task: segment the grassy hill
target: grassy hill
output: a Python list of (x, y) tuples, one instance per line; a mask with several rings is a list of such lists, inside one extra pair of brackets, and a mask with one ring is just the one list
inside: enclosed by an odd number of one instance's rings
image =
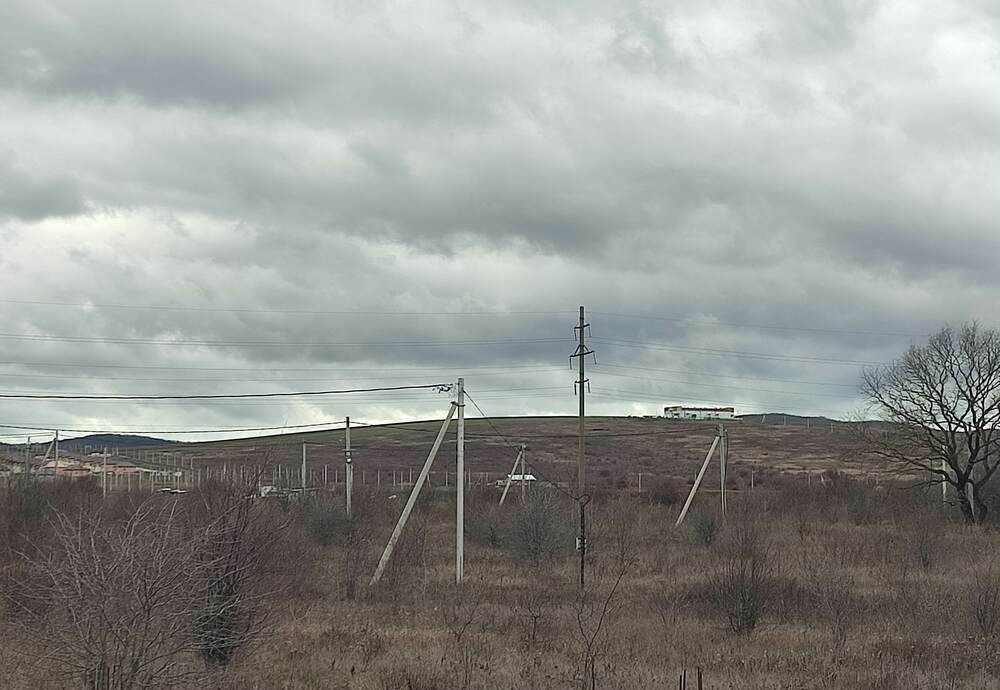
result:
[[(716, 433), (717, 423), (626, 417), (588, 417), (586, 451), (588, 479), (599, 487), (633, 487), (641, 471), (646, 481), (669, 477), (690, 481), (704, 457)], [(815, 472), (834, 469), (850, 473), (866, 473), (879, 468), (853, 452), (853, 426), (828, 422), (784, 424), (780, 415), (774, 415), (763, 425), (757, 417), (727, 422), (730, 445), (730, 476), (738, 481), (749, 476), (751, 465), (759, 472)], [(519, 444), (526, 444), (528, 463), (539, 476), (555, 482), (575, 482), (578, 420), (574, 417), (512, 417), (491, 420), (471, 419), (466, 421), (466, 468), (478, 479), (497, 479), (509, 471)], [(319, 478), (325, 465), (330, 477), (343, 467), (344, 430), (279, 435), (229, 441), (181, 444), (149, 450), (179, 453), (197, 466), (277, 463), (297, 477), (303, 443), (307, 443), (308, 468)], [(437, 420), (400, 424), (352, 428), (352, 452), (357, 474), (364, 472), (367, 483), (399, 471), (416, 473), (425, 459), (441, 422)], [(455, 428), (454, 421), (433, 469), (432, 482), (443, 483), (445, 469), (454, 474)], [(718, 484), (717, 473), (710, 473), (705, 485)]]

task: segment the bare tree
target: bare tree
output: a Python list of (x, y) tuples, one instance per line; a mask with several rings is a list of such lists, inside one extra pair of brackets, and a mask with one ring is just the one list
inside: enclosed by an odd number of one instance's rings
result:
[(865, 370), (862, 377), (862, 391), (883, 421), (890, 423), (882, 429), (868, 429), (864, 436), (869, 451), (885, 459), (904, 472), (918, 471), (928, 483), (952, 485), (966, 522), (981, 522), (988, 512), (983, 490), (1000, 465), (1000, 332), (971, 323), (956, 331), (949, 327), (932, 336), (925, 345), (913, 346), (899, 359), (890, 364)]
[(19, 578), (4, 583), (4, 592), (16, 619), (38, 656), (36, 670), (70, 683), (83, 681), (84, 688), (126, 690), (132, 688), (172, 687), (199, 671), (191, 656), (196, 644), (191, 634), (191, 616), (199, 598), (191, 576), (199, 567), (174, 504), (158, 506), (148, 501), (121, 523), (105, 520), (101, 514), (81, 514), (73, 519), (59, 512), (54, 518), (55, 547), (24, 559), (26, 568)]
[(201, 508), (190, 499), (151, 497), (135, 507), (122, 506), (123, 514), (104, 503), (71, 513), (53, 512), (51, 541), (20, 555), (13, 567), (5, 569), (0, 588), (13, 621), (24, 634), (37, 671), (65, 684), (99, 690), (189, 686), (199, 677), (230, 661), (234, 653), (260, 634), (273, 582), (268, 579), (270, 547), (285, 528), (285, 522), (268, 514), (267, 508), (242, 493), (220, 486), (219, 490), (202, 496)]

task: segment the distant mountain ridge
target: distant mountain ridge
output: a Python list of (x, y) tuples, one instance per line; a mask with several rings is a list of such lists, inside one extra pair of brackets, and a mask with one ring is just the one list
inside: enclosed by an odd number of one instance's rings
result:
[(86, 446), (90, 446), (92, 450), (106, 446), (110, 448), (141, 447), (167, 445), (177, 443), (154, 437), (125, 434), (92, 434), (85, 436), (70, 439), (60, 442), (61, 447), (70, 450), (76, 449), (83, 450)]

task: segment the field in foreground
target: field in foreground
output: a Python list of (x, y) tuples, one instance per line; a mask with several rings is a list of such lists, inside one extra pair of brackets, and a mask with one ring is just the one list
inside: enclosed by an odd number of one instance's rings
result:
[[(494, 492), (474, 492), (468, 503), (466, 583), (454, 586), (454, 497), (439, 493), (420, 502), (382, 584), (366, 586), (399, 510), (399, 503), (371, 490), (358, 498), (355, 520), (345, 520), (339, 497), (325, 496), (300, 504), (255, 501), (261, 524), (274, 526), (273, 558), (255, 562), (256, 596), (243, 602), (267, 618), (267, 627), (239, 647), (228, 664), (205, 664), (203, 649), (189, 645), (176, 662), (194, 675), (174, 687), (261, 688), (675, 688), (684, 669), (702, 668), (706, 688), (1000, 688), (1000, 573), (993, 563), (1000, 536), (993, 528), (960, 525), (930, 496), (833, 475), (808, 485), (776, 475), (733, 497), (727, 522), (723, 523), (712, 496), (700, 502), (683, 527), (674, 529), (680, 487), (660, 486), (655, 496), (596, 497), (588, 511), (592, 528), (585, 589), (580, 590), (574, 544), (575, 506), (558, 492), (536, 489), (524, 506), (516, 499), (499, 509)], [(66, 643), (45, 634), (59, 615), (27, 620), (10, 608), (11, 596), (4, 616), (3, 688), (80, 687), (79, 682), (45, 680), (55, 661), (51, 645)], [(220, 487), (178, 497), (117, 497), (112, 505), (76, 496), (64, 510), (103, 512), (113, 525), (149, 501), (192, 509), (213, 503)], [(5, 579), (16, 576), (21, 565), (15, 552), (4, 551)], [(43, 526), (35, 525), (35, 542), (61, 561)]]

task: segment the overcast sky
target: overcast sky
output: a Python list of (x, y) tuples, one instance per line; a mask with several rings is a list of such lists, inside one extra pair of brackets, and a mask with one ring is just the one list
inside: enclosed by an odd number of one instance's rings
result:
[[(807, 0), (659, 3), (121, 2), (6, 0), (0, 4), (0, 389), (8, 393), (185, 394), (358, 388), (443, 382), (464, 374), (471, 393), (489, 414), (574, 414), (576, 409), (569, 359), (578, 305), (588, 306), (598, 363), (590, 368), (594, 414), (652, 414), (672, 403), (734, 404), (740, 413), (783, 411), (840, 416), (857, 409), (860, 366), (887, 361), (946, 323), (1000, 322), (1000, 228), (996, 200), (1000, 145), (1000, 13), (994, 0), (923, 1)], [(40, 427), (152, 431), (317, 423), (346, 416), (370, 422), (442, 415), (449, 396), (419, 390), (292, 401), (138, 403), (0, 400), (0, 423)]]

